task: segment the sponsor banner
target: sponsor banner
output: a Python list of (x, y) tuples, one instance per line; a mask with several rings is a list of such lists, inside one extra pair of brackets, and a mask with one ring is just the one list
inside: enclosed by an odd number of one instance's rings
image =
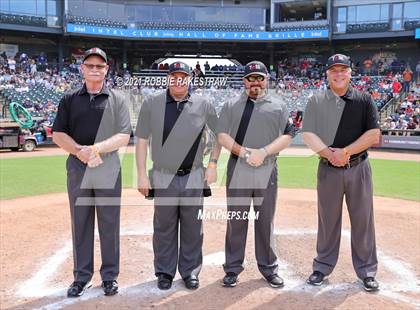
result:
[(144, 39), (182, 39), (205, 40), (231, 40), (246, 41), (278, 41), (289, 40), (312, 39), (319, 39), (328, 38), (328, 29), (316, 30), (288, 31), (280, 32), (238, 32), (216, 31), (199, 31), (177, 30), (143, 29), (125, 29), (84, 25), (77, 25), (69, 23), (66, 28), (66, 33), (72, 33), (85, 34), (99, 36), (107, 36)]
[(381, 141), (380, 145), (377, 147), (384, 148), (408, 149), (415, 150), (420, 150), (420, 136), (397, 136), (383, 135)]

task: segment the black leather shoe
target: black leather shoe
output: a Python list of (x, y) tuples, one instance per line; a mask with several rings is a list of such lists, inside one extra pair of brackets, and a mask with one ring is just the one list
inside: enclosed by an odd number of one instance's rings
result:
[(118, 284), (116, 280), (112, 280), (108, 281), (103, 281), (102, 283), (102, 287), (106, 296), (110, 296), (114, 295), (118, 293)]
[(223, 286), (228, 287), (235, 287), (237, 285), (237, 281), (238, 275), (232, 272), (228, 272), (223, 279)]
[(92, 283), (90, 281), (88, 282), (74, 281), (70, 286), (67, 291), (67, 297), (78, 297), (82, 296), (86, 289), (90, 288), (92, 285)]
[(307, 281), (307, 283), (311, 285), (318, 286), (322, 285), (326, 277), (322, 272), (318, 271), (314, 271), (309, 277)]
[(375, 279), (374, 277), (367, 277), (362, 281), (365, 290), (370, 292), (371, 291), (375, 291), (379, 290), (379, 284)]
[(183, 279), (186, 287), (187, 289), (194, 290), (198, 288), (199, 286), (199, 280), (196, 275), (191, 275)]
[(267, 277), (266, 278), (271, 287), (275, 288), (279, 288), (284, 286), (284, 282), (282, 278), (277, 274), (273, 274)]
[(173, 277), (169, 275), (164, 273), (159, 273), (158, 276), (157, 284), (158, 288), (162, 290), (166, 290), (170, 289), (172, 285)]

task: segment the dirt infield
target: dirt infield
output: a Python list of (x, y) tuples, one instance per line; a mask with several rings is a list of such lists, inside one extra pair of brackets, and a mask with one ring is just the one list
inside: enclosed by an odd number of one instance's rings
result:
[[(134, 190), (124, 190), (121, 223), (121, 254), (120, 293), (113, 297), (104, 297), (100, 287), (99, 267), (100, 263), (99, 242), (96, 237), (94, 287), (86, 292), (81, 299), (69, 299), (65, 297), (66, 287), (72, 282), (72, 254), (69, 211), (66, 194), (54, 194), (2, 201), (0, 210), (1, 256), (1, 309), (142, 309), (146, 308), (161, 309), (412, 309), (420, 308), (420, 250), (420, 211), (418, 202), (375, 197), (375, 215), (379, 264), (378, 278), (382, 290), (373, 294), (365, 293), (357, 281), (351, 264), (349, 219), (345, 210), (343, 221), (343, 232), (339, 262), (327, 286), (311, 287), (304, 283), (311, 270), (311, 265), (314, 254), (317, 222), (316, 191), (310, 190), (280, 189), (276, 221), (276, 242), (280, 266), (279, 274), (285, 279), (285, 288), (272, 290), (260, 276), (255, 262), (253, 224), (249, 228), (245, 269), (236, 288), (223, 288), (220, 283), (223, 273), (221, 266), (224, 260), (224, 237), (226, 226), (224, 220), (209, 220), (204, 222), (204, 265), (200, 275), (201, 285), (197, 291), (187, 291), (177, 274), (172, 290), (164, 292), (158, 291), (153, 273), (152, 230), (153, 207)], [(214, 197), (206, 199), (206, 209), (225, 208), (224, 189), (214, 189)]]

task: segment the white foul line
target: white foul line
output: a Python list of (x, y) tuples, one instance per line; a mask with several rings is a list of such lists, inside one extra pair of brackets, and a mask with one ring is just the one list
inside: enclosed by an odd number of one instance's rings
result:
[(44, 263), (42, 264), (42, 268), (37, 271), (31, 278), (23, 283), (17, 290), (17, 294), (24, 297), (40, 297), (44, 296), (53, 295), (60, 289), (52, 288), (46, 288), (45, 283), (56, 271), (59, 267), (68, 257), (72, 250), (72, 242), (68, 240), (62, 248), (61, 248)]
[[(39, 271), (30, 279), (22, 284), (17, 291), (17, 294), (24, 297), (39, 297), (65, 295), (65, 289), (51, 288), (45, 288), (47, 280), (51, 277), (68, 256), (72, 248), (72, 243), (69, 241), (52, 256), (47, 261)], [(402, 291), (417, 292), (419, 291), (416, 284), (418, 280), (410, 269), (409, 265), (377, 251), (385, 267), (394, 273), (398, 274), (402, 281), (409, 283), (409, 285), (392, 285), (382, 284), (382, 288), (378, 293), (386, 297), (408, 303), (418, 307), (420, 304), (416, 298), (412, 298), (390, 290), (391, 289)], [(305, 284), (302, 280), (297, 278), (289, 269), (289, 264), (285, 261), (279, 259), (279, 268), (287, 281), (286, 286), (282, 291), (300, 291), (313, 292), (314, 297), (331, 290), (346, 291), (355, 287), (353, 284), (344, 283), (332, 284), (320, 290)], [(84, 301), (99, 297), (103, 294), (102, 290), (94, 288), (81, 297), (76, 299), (67, 299), (45, 305), (37, 309), (51, 310), (60, 309), (64, 306), (72, 304), (79, 301)], [(145, 293), (150, 292), (154, 295), (164, 294), (163, 292), (157, 289), (154, 283), (139, 284), (142, 287), (133, 286), (120, 289), (120, 295), (126, 295)], [(224, 261), (224, 252), (216, 252), (203, 257), (203, 265), (221, 265)], [(295, 236), (316, 235), (317, 230), (299, 230), (275, 230), (274, 235), (290, 235)], [(152, 231), (149, 229), (144, 229), (139, 231), (133, 230), (128, 230), (121, 233), (121, 235), (151, 235)], [(350, 238), (350, 232), (347, 230), (342, 230), (342, 236), (346, 238)], [(148, 286), (147, 290), (143, 285)]]

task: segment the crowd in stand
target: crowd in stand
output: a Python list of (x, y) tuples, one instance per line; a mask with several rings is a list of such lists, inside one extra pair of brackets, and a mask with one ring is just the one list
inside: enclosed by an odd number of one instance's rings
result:
[[(203, 65), (205, 72), (211, 71), (228, 72), (232, 72), (243, 71), (244, 67), (232, 64), (227, 65), (223, 65), (215, 64), (211, 67), (207, 60)], [(167, 71), (169, 68), (169, 63), (161, 63), (159, 64), (155, 62), (150, 66), (150, 69), (155, 70)], [(202, 71), (201, 65), (199, 61), (198, 60), (196, 65), (194, 69), (192, 67), (191, 70), (193, 71), (195, 69)]]
[[(18, 102), (29, 111), (36, 121), (32, 131), (48, 131), (54, 121), (59, 100), (66, 91), (80, 87), (82, 83), (78, 65), (75, 61), (58, 71), (57, 66), (49, 64), (47, 58), (43, 53), (30, 59), (26, 53), (19, 53), (14, 57), (7, 57), (5, 53), (0, 53), (0, 96), (6, 97), (10, 101)], [(414, 73), (407, 67), (405, 70), (398, 71), (388, 70), (385, 76), (359, 75), (354, 76), (352, 80), (353, 87), (370, 93), (379, 109), (393, 98), (398, 102), (396, 110), (383, 122), (382, 126), (385, 130), (406, 129), (419, 129), (420, 109), (420, 93), (419, 84), (413, 83), (415, 78)], [(288, 109), (292, 111), (291, 116), (296, 126), (300, 127), (307, 99), (314, 91), (327, 88), (327, 84), (324, 72), (325, 68), (323, 64), (304, 59), (297, 65), (293, 65), (286, 60), (279, 62), (278, 71), (271, 75), (277, 92), (287, 104)], [(211, 87), (207, 89), (197, 90), (207, 97), (211, 99), (219, 112), (224, 102), (240, 94), (240, 89), (228, 88), (223, 90)], [(241, 66), (221, 66), (215, 65), (211, 68), (207, 61), (202, 71), (199, 61), (193, 70), (195, 76), (203, 76), (204, 72), (215, 71), (236, 71), (241, 70)], [(110, 71), (107, 82), (109, 87), (117, 87), (115, 81), (116, 73)], [(140, 88), (144, 97), (162, 89)], [(151, 67), (162, 71), (169, 65), (164, 63), (159, 65), (155, 64)], [(420, 73), (420, 63), (416, 66), (417, 81)], [(405, 97), (400, 96), (407, 93)]]
[[(379, 110), (391, 99), (402, 91), (402, 86), (398, 75), (393, 77), (375, 77), (365, 76), (352, 78), (352, 83), (353, 87), (362, 91), (366, 91), (370, 93)], [(280, 92), (284, 93), (289, 92), (294, 92), (299, 95), (294, 97), (304, 96), (311, 91), (326, 89), (328, 85), (325, 78), (318, 79), (300, 78), (291, 75), (287, 75), (277, 80), (277, 86)]]
[(385, 132), (391, 135), (411, 135), (411, 131), (404, 131), (407, 130), (419, 130), (420, 114), (420, 88), (416, 86), (415, 88), (408, 93), (408, 95), (401, 99), (398, 103), (393, 113), (383, 122), (382, 127)]
[(56, 116), (58, 104), (64, 93), (81, 85), (81, 81), (77, 72), (72, 72), (68, 66), (61, 71), (55, 66), (48, 63), (46, 55), (42, 53), (36, 57), (30, 57), (24, 53), (17, 53), (15, 57), (8, 57), (4, 52), (0, 54), (0, 95), (10, 102), (15, 102), (21, 105), (28, 110), (33, 118), (35, 125), (30, 129), (31, 133), (39, 132), (43, 133), (45, 139), (51, 131), (51, 127)]

